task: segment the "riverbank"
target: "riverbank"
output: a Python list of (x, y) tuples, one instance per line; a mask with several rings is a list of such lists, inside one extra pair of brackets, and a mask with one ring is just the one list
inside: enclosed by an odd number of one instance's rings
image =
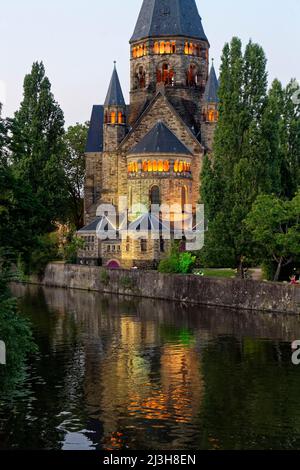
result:
[(279, 313), (300, 314), (300, 287), (277, 283), (263, 282), (248, 280), (210, 278), (191, 275), (177, 275), (163, 274), (153, 271), (106, 270), (105, 268), (74, 265), (66, 265), (59, 263), (52, 263), (47, 266), (43, 278), (31, 277), (30, 282), (34, 284), (40, 284), (45, 286), (92, 291), (121, 295), (168, 300), (190, 304), (194, 304)]

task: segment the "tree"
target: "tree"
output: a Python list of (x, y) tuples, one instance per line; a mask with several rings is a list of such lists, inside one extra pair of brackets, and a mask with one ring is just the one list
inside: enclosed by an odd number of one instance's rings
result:
[(31, 73), (26, 76), (24, 82), (24, 93), (23, 100), (11, 123), (11, 147), (14, 174), (19, 182), (26, 185), (28, 189), (32, 194), (34, 230), (37, 235), (54, 230), (54, 222), (65, 218), (66, 212), (65, 197), (66, 199), (64, 171), (62, 158), (64, 153), (63, 137), (64, 133), (64, 120), (63, 113), (55, 100), (51, 91), (51, 85), (45, 74), (44, 64), (36, 62), (32, 67)]
[(267, 261), (271, 259), (276, 262), (277, 266), (274, 281), (279, 281), (282, 268), (292, 263), (300, 253), (300, 191), (290, 202), (271, 195), (259, 195), (247, 217), (245, 223), (251, 234), (253, 240), (259, 251), (261, 261)]
[(88, 122), (82, 125), (78, 123), (74, 126), (69, 127), (64, 137), (65, 148), (64, 159), (64, 168), (67, 188), (69, 199), (69, 218), (71, 223), (78, 229), (83, 226), (83, 190), (85, 171), (85, 164), (84, 155), (88, 129)]
[(264, 186), (265, 177), (261, 177), (264, 167), (264, 138), (261, 131), (261, 123), (267, 104), (267, 83), (266, 60), (264, 52), (260, 46), (249, 41), (243, 56), (241, 41), (237, 38), (233, 38), (230, 45), (226, 44), (223, 51), (220, 79), (219, 97), (220, 103), (220, 116), (214, 139), (213, 157), (207, 157), (203, 168), (201, 194), (202, 201), (205, 205), (209, 221), (209, 229), (206, 239), (206, 244), (204, 256), (211, 264), (220, 265), (224, 263), (239, 268), (240, 274), (243, 278), (243, 264), (245, 256), (249, 255), (249, 236), (243, 222), (257, 196)]
[(282, 191), (282, 195), (291, 199), (296, 193), (300, 185), (300, 113), (299, 86), (293, 79), (288, 85), (284, 91), (284, 95), (282, 111), (281, 132), (281, 148), (283, 155), (283, 160), (281, 170), (282, 180), (281, 178)]

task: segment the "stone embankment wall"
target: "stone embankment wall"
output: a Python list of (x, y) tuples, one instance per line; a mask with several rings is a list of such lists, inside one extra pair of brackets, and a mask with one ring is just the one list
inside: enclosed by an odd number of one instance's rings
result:
[(86, 266), (68, 265), (57, 263), (52, 263), (47, 266), (43, 279), (32, 279), (33, 283), (37, 283), (47, 286), (94, 291), (117, 294), (176, 301), (185, 303), (227, 307), (241, 309), (300, 314), (300, 287), (283, 284), (262, 282), (249, 280), (208, 278), (191, 275), (174, 275), (162, 274), (152, 271), (107, 270), (103, 268)]

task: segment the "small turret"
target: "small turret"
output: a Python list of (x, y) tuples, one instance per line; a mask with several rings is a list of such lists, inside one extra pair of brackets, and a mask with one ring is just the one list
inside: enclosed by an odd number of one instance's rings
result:
[(115, 150), (126, 135), (126, 125), (127, 121), (126, 110), (126, 106), (116, 67), (116, 62), (114, 62), (114, 68), (104, 106), (104, 151), (111, 151)]
[(219, 100), (218, 96), (219, 82), (217, 78), (215, 70), (213, 60), (208, 80), (206, 86), (203, 98), (202, 111), (202, 139), (204, 144), (208, 151), (212, 150), (214, 132), (219, 118)]

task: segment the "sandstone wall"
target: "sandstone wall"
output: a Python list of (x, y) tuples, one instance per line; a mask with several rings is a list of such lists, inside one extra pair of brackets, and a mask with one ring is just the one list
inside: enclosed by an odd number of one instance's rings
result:
[(52, 263), (48, 265), (43, 279), (35, 281), (48, 286), (79, 289), (134, 296), (170, 300), (186, 303), (228, 307), (241, 309), (300, 314), (300, 287), (274, 283), (267, 283), (249, 280), (204, 278), (198, 276), (170, 275), (165, 275), (152, 271), (147, 272), (141, 271), (107, 270), (103, 268)]

